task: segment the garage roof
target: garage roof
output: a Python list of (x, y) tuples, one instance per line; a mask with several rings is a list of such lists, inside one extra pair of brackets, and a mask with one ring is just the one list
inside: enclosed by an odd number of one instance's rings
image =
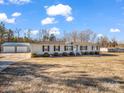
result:
[(27, 43), (23, 43), (11, 42), (5, 42), (7, 43), (3, 43), (2, 46), (29, 46), (31, 44)]

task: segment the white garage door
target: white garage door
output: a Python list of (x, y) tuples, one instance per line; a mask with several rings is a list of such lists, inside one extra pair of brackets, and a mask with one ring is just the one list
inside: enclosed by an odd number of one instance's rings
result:
[(24, 46), (20, 46), (20, 48), (18, 45), (17, 50), (17, 52), (20, 53), (24, 53), (28, 51), (28, 48)]
[(3, 52), (8, 53), (14, 53), (15, 51), (15, 47), (11, 46), (4, 46), (3, 48)]

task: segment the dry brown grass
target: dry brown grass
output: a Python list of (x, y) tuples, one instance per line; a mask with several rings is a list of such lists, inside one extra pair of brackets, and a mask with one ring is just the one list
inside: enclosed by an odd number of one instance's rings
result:
[(34, 58), (17, 63), (11, 66), (2, 72), (0, 74), (0, 90), (1, 92), (10, 93), (124, 93), (124, 53), (118, 54), (120, 53), (115, 53), (117, 54), (98, 56), (100, 57), (93, 56), (77, 57), (47, 58)]

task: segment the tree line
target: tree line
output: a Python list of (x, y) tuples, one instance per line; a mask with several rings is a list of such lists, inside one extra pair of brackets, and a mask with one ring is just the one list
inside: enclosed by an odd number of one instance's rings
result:
[[(102, 47), (116, 47), (118, 44), (117, 40), (114, 38), (110, 39), (107, 37), (106, 36), (98, 37), (96, 33), (93, 31), (89, 29), (81, 31), (74, 30), (70, 32), (63, 31), (63, 34), (61, 34), (61, 37), (58, 37), (54, 34), (49, 34), (49, 30), (45, 29), (39, 30), (37, 34), (35, 39), (31, 37), (32, 33), (30, 32), (33, 30), (29, 29), (28, 28), (27, 32), (22, 32), (22, 30), (20, 29), (16, 29), (13, 31), (12, 29), (8, 29), (6, 28), (4, 23), (2, 21), (0, 24), (0, 44), (4, 43), (5, 42), (33, 42), (48, 41), (59, 41), (74, 42), (93, 42), (97, 43)], [(23, 33), (23, 36), (19, 35)]]

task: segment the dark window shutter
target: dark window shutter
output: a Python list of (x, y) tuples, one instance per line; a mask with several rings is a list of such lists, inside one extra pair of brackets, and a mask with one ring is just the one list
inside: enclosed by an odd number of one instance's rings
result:
[(48, 46), (48, 52), (50, 49), (49, 48), (51, 47)]
[(82, 50), (82, 46), (80, 46), (80, 50)]
[(43, 53), (44, 51), (44, 45), (43, 47)]
[(66, 46), (64, 46), (64, 50), (66, 51)]
[(54, 51), (56, 51), (55, 47), (56, 48), (54, 45)]
[(60, 52), (60, 46), (58, 46), (59, 50)]

